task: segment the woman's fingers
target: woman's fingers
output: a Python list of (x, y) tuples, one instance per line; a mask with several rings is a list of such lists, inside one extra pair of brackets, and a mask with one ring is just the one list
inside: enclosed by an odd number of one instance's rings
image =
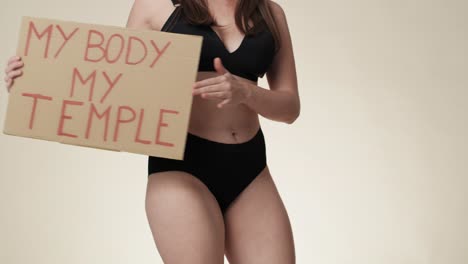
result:
[(23, 67), (24, 64), (23, 61), (14, 61), (10, 63), (9, 63), (5, 70), (5, 72), (7, 75), (10, 71), (18, 69), (22, 67)]
[(8, 72), (18, 67), (19, 67), (23, 66), (23, 62), (19, 56), (13, 56), (11, 57), (10, 57), (5, 68), (5, 73), (8, 74)]
[(21, 57), (17, 56), (12, 56), (8, 59), (7, 64), (7, 66), (13, 63), (21, 60)]
[(21, 60), (21, 57), (17, 56), (13, 56), (9, 58), (8, 63), (9, 64), (15, 61)]
[(8, 92), (10, 92), (13, 81), (13, 79), (9, 78), (5, 78), (6, 87)]
[(5, 68), (5, 75), (4, 79), (8, 93), (10, 90), (13, 84), (13, 79), (21, 75), (22, 74), (22, 70), (20, 69), (24, 64), (20, 56), (11, 56), (9, 59)]
[(226, 84), (224, 83), (217, 83), (219, 84), (215, 84), (206, 86), (199, 88), (194, 89), (192, 93), (194, 95), (196, 95), (204, 93), (212, 92), (225, 91), (226, 89)]
[(201, 87), (215, 84), (219, 83), (224, 82), (228, 79), (227, 78), (225, 75), (220, 75), (218, 76), (204, 79), (194, 83), (193, 88), (197, 88)]
[(201, 97), (207, 99), (226, 99), (226, 92), (212, 92), (210, 93), (205, 93), (201, 94)]
[(7, 76), (12, 79), (17, 77), (21, 75), (22, 74), (22, 70), (20, 69), (18, 70), (13, 70), (9, 72), (8, 72)]

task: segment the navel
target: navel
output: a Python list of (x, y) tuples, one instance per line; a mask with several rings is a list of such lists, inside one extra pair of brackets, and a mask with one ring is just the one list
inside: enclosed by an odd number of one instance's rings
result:
[(237, 135), (236, 131), (233, 130), (231, 133), (231, 134), (234, 139), (234, 140), (239, 141), (237, 139)]

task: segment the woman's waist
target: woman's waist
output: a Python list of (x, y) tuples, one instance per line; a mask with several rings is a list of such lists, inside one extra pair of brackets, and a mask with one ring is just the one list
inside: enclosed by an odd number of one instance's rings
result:
[(193, 135), (213, 141), (222, 143), (233, 144), (244, 142), (250, 139), (258, 132), (260, 125), (258, 115), (243, 116), (243, 119), (239, 119), (238, 117), (217, 115), (216, 116), (208, 115), (203, 116), (200, 112), (195, 114), (192, 114), (189, 125), (188, 132)]

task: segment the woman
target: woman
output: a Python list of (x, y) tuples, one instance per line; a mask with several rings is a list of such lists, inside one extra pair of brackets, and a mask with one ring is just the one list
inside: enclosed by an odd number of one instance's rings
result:
[[(259, 114), (268, 119), (291, 124), (299, 115), (300, 107), (294, 59), (290, 35), (284, 12), (278, 4), (270, 0), (182, 0), (178, 2), (167, 0), (135, 0), (127, 22), (128, 28), (158, 30), (176, 33), (199, 35), (204, 36), (197, 78), (193, 86), (193, 101), (184, 157), (184, 161), (148, 156), (148, 181), (146, 197), (146, 213), (156, 246), (164, 262), (169, 264), (176, 263), (223, 263), (225, 253), (231, 264), (257, 263), (282, 264), (295, 263), (293, 235), (288, 216), (266, 163), (265, 143), (259, 120)], [(23, 65), (19, 57), (13, 55), (7, 63), (5, 81), (9, 92), (15, 79), (20, 76)], [(270, 90), (257, 86), (257, 79), (266, 73)]]

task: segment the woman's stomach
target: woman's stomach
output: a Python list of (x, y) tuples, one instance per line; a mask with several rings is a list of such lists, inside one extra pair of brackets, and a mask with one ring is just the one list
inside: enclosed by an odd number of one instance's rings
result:
[[(214, 141), (225, 143), (241, 143), (246, 141), (252, 137), (257, 131), (260, 125), (259, 122), (258, 113), (252, 110), (244, 104), (224, 104), (221, 109), (216, 106), (225, 99), (215, 98), (202, 98), (199, 94), (193, 96), (191, 112), (188, 131), (193, 134)], [(197, 81), (213, 77), (220, 75), (215, 72), (198, 72), (197, 77)], [(245, 80), (256, 85), (257, 83), (247, 79)]]

